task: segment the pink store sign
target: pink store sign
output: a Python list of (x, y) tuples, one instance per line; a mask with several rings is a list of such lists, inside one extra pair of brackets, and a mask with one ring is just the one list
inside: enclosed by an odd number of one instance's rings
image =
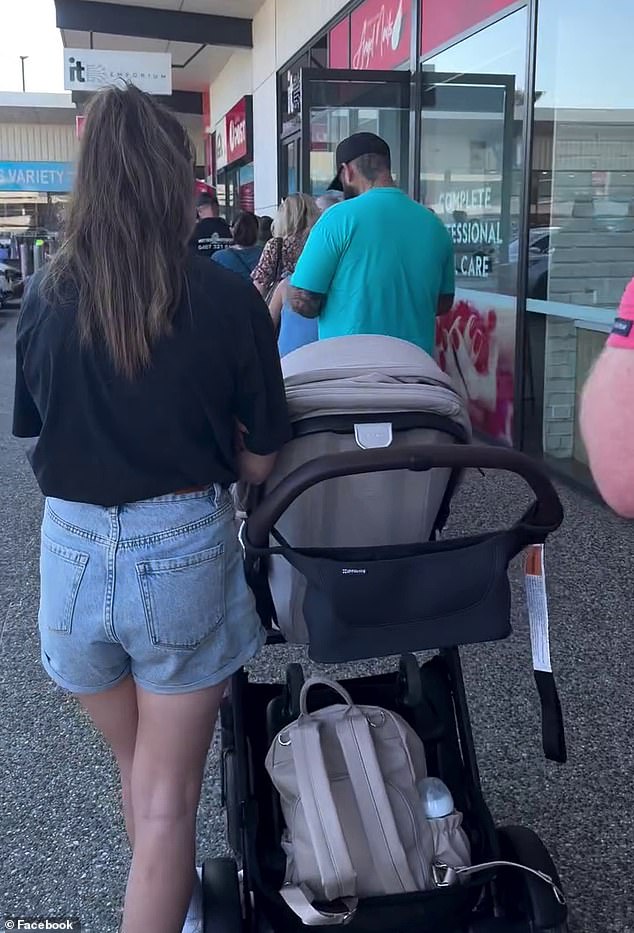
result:
[(391, 70), (400, 66), (409, 59), (411, 35), (411, 5), (408, 0), (367, 0), (351, 14), (351, 67), (357, 70)]

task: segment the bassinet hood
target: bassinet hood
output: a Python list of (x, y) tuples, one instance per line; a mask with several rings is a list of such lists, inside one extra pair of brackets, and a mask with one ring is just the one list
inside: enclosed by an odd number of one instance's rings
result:
[(295, 421), (335, 414), (380, 413), (422, 411), (447, 417), (471, 431), (465, 400), (454, 388), (450, 379), (427, 353), (414, 345), (396, 338), (367, 335), (355, 335), (316, 341), (282, 358), (282, 367), (291, 419)]

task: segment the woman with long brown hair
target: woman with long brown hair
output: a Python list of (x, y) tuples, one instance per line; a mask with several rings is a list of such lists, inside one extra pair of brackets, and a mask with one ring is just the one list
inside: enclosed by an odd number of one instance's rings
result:
[(195, 883), (195, 824), (205, 760), (227, 678), (258, 651), (264, 638), (242, 568), (228, 487), (239, 478), (255, 483), (265, 480), (288, 433), (288, 420), (274, 334), (267, 308), (253, 287), (213, 263), (187, 253), (194, 219), (193, 153), (186, 133), (173, 115), (135, 87), (108, 89), (95, 96), (87, 115), (64, 242), (48, 267), (34, 279), (25, 298), (18, 328), (14, 434), (37, 439), (30, 460), (46, 501), (41, 544), (41, 593), (39, 619), (43, 665), (56, 684), (75, 694), (113, 750), (120, 770), (126, 826), (133, 852), (122, 921), (123, 933), (174, 933), (201, 928), (189, 905)]

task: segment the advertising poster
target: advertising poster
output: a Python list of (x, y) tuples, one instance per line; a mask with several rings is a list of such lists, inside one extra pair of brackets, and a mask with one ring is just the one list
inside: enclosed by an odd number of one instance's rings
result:
[(497, 442), (512, 445), (516, 311), (517, 249), (519, 198), (511, 198), (514, 84), (512, 76), (497, 76), (495, 81), (435, 73), (428, 75), (429, 87), (423, 119), (422, 162), (423, 201), (440, 218), (449, 232), (454, 248), (456, 300), (451, 312), (437, 320), (437, 350), (440, 366), (452, 377), (457, 389), (467, 397), (474, 430)]
[(513, 439), (515, 336), (516, 305), (515, 298), (495, 293), (457, 288), (455, 304), (450, 313), (437, 319), (436, 330), (437, 359), (441, 368), (451, 376), (455, 386), (468, 400), (468, 407), (474, 430), (500, 443), (512, 445)]

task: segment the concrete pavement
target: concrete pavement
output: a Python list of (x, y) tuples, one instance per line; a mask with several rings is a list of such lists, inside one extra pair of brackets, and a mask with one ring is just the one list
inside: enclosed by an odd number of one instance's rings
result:
[[(632, 617), (634, 525), (620, 521), (595, 502), (564, 487), (565, 524), (547, 550), (554, 661), (567, 724), (570, 763), (562, 767), (543, 761), (540, 744), (538, 705), (532, 679), (529, 645), (519, 571), (514, 569), (515, 635), (504, 643), (464, 650), (465, 669), (485, 790), (498, 822), (521, 822), (538, 830), (556, 858), (571, 905), (573, 933), (634, 933), (631, 861), (634, 845), (632, 791), (634, 723)], [(0, 914), (80, 915), (89, 933), (108, 933), (116, 929), (128, 861), (113, 769), (108, 753), (74, 702), (51, 685), (40, 667), (37, 632), (39, 494), (20, 445), (10, 437), (14, 320), (0, 327), (0, 735)], [(496, 476), (469, 479), (455, 501), (451, 525), (456, 529), (500, 526), (517, 513), (523, 500), (521, 484)], [(223, 852), (223, 820), (219, 808), (217, 757), (212, 751), (199, 820), (200, 854)], [(257, 679), (279, 679), (288, 660), (302, 652), (275, 649), (265, 653), (252, 668)]]

